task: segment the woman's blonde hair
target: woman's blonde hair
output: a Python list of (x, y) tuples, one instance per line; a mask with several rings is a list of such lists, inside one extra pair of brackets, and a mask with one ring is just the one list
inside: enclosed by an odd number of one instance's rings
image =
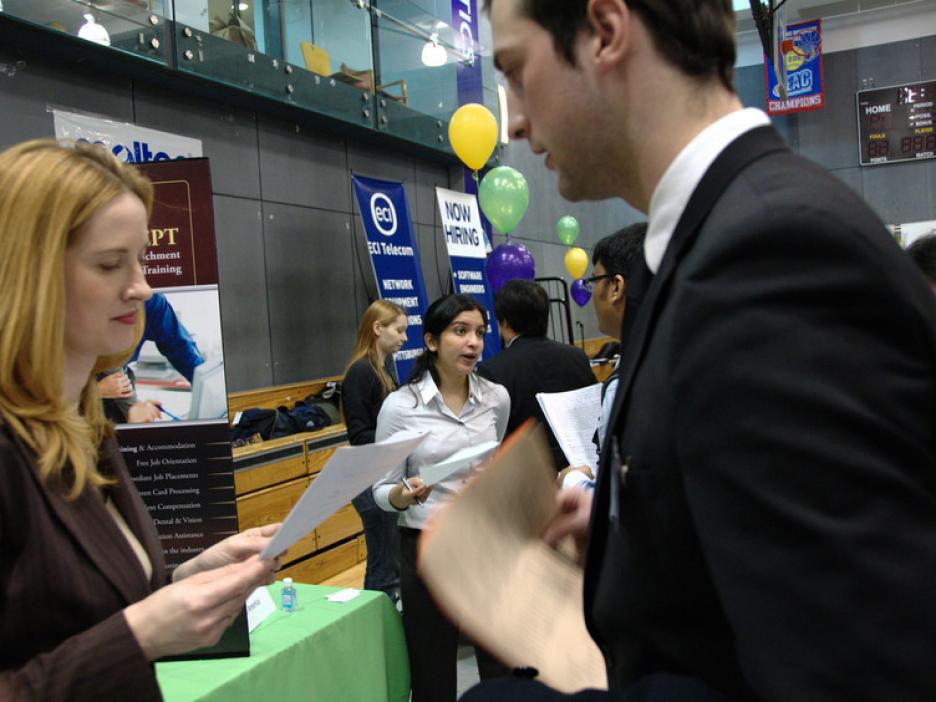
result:
[(386, 327), (393, 323), (400, 315), (407, 317), (404, 309), (392, 302), (385, 300), (376, 300), (366, 310), (359, 327), (354, 350), (345, 370), (362, 358), (366, 358), (380, 380), (386, 393), (392, 392), (394, 388), (394, 382), (380, 361), (377, 345), (377, 337), (373, 330), (375, 322), (382, 327)]
[[(83, 390), (77, 410), (67, 405), (63, 393), (65, 318), (65, 253), (89, 220), (104, 206), (124, 192), (138, 196), (150, 214), (153, 188), (143, 175), (124, 165), (102, 147), (83, 143), (68, 147), (49, 140), (33, 140), (0, 152), (0, 418), (37, 455), (39, 475), (44, 480), (59, 479), (72, 500), (81, 494), (86, 484), (101, 485), (111, 482), (97, 470), (99, 445), (113, 430), (104, 416), (93, 372)], [(121, 366), (131, 355), (142, 333), (144, 321), (141, 305), (134, 345), (121, 354), (98, 358), (95, 371)]]

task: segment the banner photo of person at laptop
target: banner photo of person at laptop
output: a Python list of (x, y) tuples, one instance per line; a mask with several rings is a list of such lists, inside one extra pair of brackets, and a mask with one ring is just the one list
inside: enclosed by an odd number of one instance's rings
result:
[(223, 357), (221, 350), (221, 330), (218, 294), (216, 286), (177, 288), (163, 288), (146, 303), (146, 325), (141, 343), (125, 367), (99, 375), (98, 386), (108, 417), (119, 424), (167, 421), (174, 422), (203, 419), (227, 419), (227, 405)]

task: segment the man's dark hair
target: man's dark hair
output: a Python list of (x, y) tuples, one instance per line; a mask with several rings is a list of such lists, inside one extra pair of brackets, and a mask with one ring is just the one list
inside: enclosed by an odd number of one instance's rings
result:
[[(650, 33), (656, 50), (669, 62), (691, 76), (717, 75), (725, 87), (733, 92), (733, 69), (736, 57), (735, 40), (735, 16), (731, 0), (625, 0), (628, 7), (640, 17)], [(551, 34), (556, 48), (571, 65), (576, 64), (573, 50), (575, 38), (581, 30), (589, 28), (586, 12), (587, 0), (519, 0), (521, 11)], [(488, 11), (493, 0), (485, 0), (485, 7)]]
[(607, 273), (611, 275), (620, 275), (626, 279), (630, 278), (632, 267), (642, 254), (644, 241), (647, 229), (647, 222), (640, 222), (628, 226), (615, 233), (600, 240), (593, 249), (592, 258), (593, 265), (601, 264)]
[(920, 238), (915, 241), (907, 248), (907, 252), (918, 267), (932, 283), (936, 283), (936, 234), (930, 234)]
[(514, 279), (506, 282), (497, 292), (494, 303), (494, 308), (497, 319), (506, 322), (514, 332), (526, 337), (540, 337), (546, 335), (549, 315), (549, 296), (542, 286), (529, 280)]

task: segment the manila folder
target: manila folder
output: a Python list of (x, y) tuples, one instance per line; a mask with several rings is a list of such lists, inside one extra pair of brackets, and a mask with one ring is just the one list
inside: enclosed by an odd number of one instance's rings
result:
[(445, 510), (437, 514), (423, 534), (417, 570), (442, 608), (471, 638), (510, 666), (535, 668), (542, 682), (565, 693), (587, 688), (608, 688), (603, 656), (586, 629), (583, 606), (583, 569), (543, 542), (540, 536), (557, 510), (555, 473), (541, 427), (529, 422), (512, 435), (486, 467)]

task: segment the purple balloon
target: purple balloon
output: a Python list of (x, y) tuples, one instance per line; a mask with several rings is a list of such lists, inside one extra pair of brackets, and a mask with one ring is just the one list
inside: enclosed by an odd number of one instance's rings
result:
[(584, 285), (583, 279), (576, 279), (571, 286), (571, 295), (573, 299), (580, 307), (584, 307), (590, 300), (591, 294)]
[(498, 246), (488, 256), (486, 267), (488, 279), (494, 293), (498, 291), (502, 285), (509, 280), (518, 278), (532, 280), (535, 276), (535, 263), (532, 255), (526, 247), (517, 243), (509, 242)]

